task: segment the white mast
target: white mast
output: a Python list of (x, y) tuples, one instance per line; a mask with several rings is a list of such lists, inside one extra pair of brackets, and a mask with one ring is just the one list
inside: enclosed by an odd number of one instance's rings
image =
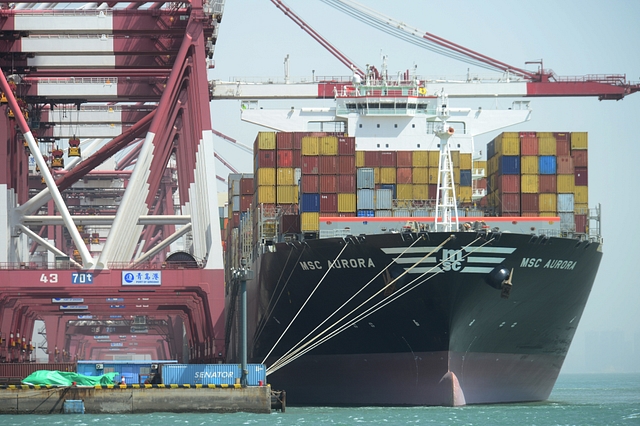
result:
[(448, 232), (458, 229), (458, 217), (453, 172), (453, 168), (448, 141), (455, 131), (446, 124), (449, 117), (448, 96), (441, 91), (438, 98), (437, 116), (441, 122), (436, 132), (436, 134), (440, 140), (440, 149), (437, 190), (436, 199), (435, 224), (435, 230)]

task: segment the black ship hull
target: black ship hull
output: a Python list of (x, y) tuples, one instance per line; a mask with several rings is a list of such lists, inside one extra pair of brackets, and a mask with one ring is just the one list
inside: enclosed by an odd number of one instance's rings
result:
[[(322, 331), (362, 314), (338, 334), (268, 375), (268, 380), (274, 388), (287, 390), (289, 403), (304, 405), (451, 405), (547, 400), (559, 373), (589, 295), (602, 255), (599, 244), (565, 238), (546, 238), (520, 234), (479, 234), (472, 232), (388, 234), (276, 244), (273, 250), (260, 255), (254, 266), (256, 278), (248, 284), (249, 362), (263, 362), (274, 368), (285, 353), (302, 341), (318, 342), (340, 325), (321, 335)], [(235, 328), (237, 293), (233, 285), (228, 298), (228, 324)], [(228, 352), (231, 361), (238, 361), (238, 341), (230, 338)], [(512, 274), (509, 294), (503, 294), (505, 272)]]

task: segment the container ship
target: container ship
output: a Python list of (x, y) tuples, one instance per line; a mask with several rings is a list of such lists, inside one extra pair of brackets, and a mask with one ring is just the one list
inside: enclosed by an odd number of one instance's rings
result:
[(254, 146), (254, 174), (230, 174), (228, 211), (225, 228), (226, 336), (228, 363), (240, 360), (238, 271), (247, 265), (253, 276), (247, 283), (248, 361), (267, 364), (268, 381), (277, 389), (286, 389), (290, 405), (442, 405), (446, 406), (546, 400), (553, 388), (584, 309), (602, 257), (599, 208), (588, 209), (588, 133), (504, 132), (480, 149), (474, 146), (474, 137), (529, 120), (528, 102), (517, 102), (505, 111), (450, 106), (445, 94), (428, 94), (418, 79), (406, 75), (392, 82), (371, 67), (364, 82), (355, 80), (335, 90), (336, 107), (267, 110), (250, 101), (243, 103), (243, 119), (276, 130), (258, 133)]

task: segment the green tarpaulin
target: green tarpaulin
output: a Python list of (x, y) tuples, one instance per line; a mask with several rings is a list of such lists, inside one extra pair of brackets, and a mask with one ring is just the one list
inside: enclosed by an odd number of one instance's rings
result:
[(52, 371), (46, 370), (40, 370), (33, 373), (21, 381), (23, 384), (32, 385), (70, 386), (75, 382), (77, 386), (113, 385), (115, 376), (119, 376), (119, 372), (113, 372), (98, 376), (87, 376), (73, 372)]

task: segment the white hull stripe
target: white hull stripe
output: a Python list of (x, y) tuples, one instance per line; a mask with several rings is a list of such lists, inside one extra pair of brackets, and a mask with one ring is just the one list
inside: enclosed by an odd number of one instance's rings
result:
[(491, 267), (482, 267), (472, 266), (468, 266), (463, 268), (460, 272), (463, 273), (489, 273), (495, 268)]
[[(440, 273), (444, 271), (439, 267), (435, 266), (436, 267), (418, 267), (411, 269), (408, 273), (411, 275), (419, 275), (427, 273), (430, 274)], [(465, 266), (459, 273), (489, 273), (495, 268), (491, 267), (469, 266)], [(406, 271), (410, 268), (405, 268)]]
[[(382, 248), (381, 250), (386, 254), (423, 254), (425, 255), (434, 251), (434, 254), (441, 249), (437, 247), (413, 247), (409, 248), (397, 247), (391, 248)], [(503, 247), (481, 247), (467, 246), (462, 249), (468, 253), (477, 253), (500, 254), (512, 254), (517, 248)]]
[(501, 247), (478, 247), (468, 246), (463, 248), (467, 252), (481, 253), (502, 254), (509, 254), (513, 253), (516, 249), (515, 248)]
[(492, 257), (476, 257), (470, 256), (465, 259), (469, 263), (483, 263), (498, 264), (504, 261), (505, 259), (506, 258)]

